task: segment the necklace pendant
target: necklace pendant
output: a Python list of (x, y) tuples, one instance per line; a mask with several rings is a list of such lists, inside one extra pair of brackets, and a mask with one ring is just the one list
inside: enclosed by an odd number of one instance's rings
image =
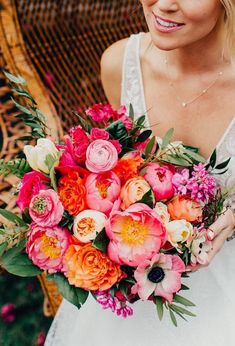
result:
[(186, 108), (187, 104), (188, 103), (182, 102), (182, 107)]

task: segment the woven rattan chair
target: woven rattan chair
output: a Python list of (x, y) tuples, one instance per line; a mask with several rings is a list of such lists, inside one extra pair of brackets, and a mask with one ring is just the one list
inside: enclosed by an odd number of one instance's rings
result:
[[(95, 102), (106, 102), (100, 81), (100, 58), (102, 53), (111, 43), (132, 33), (146, 30), (146, 26), (138, 0), (0, 0), (0, 65), (14, 73), (22, 75), (27, 79), (29, 89), (37, 101), (40, 109), (47, 115), (50, 128), (54, 129), (54, 135), (60, 137), (65, 130), (74, 125), (75, 119), (72, 115), (72, 110), (83, 110)], [(21, 136), (26, 130), (22, 124), (14, 118), (14, 109), (10, 99), (10, 92), (1, 73), (0, 78), (0, 98), (2, 102), (0, 106), (0, 122), (1, 126), (0, 139), (0, 158), (10, 158), (22, 150), (22, 145), (14, 139)], [(45, 305), (45, 314), (54, 315), (61, 299), (53, 284), (46, 282), (43, 275), (40, 279), (46, 298)], [(11, 177), (7, 180), (2, 179), (0, 189), (0, 205), (15, 210), (15, 205), (11, 193), (11, 187), (14, 182)]]

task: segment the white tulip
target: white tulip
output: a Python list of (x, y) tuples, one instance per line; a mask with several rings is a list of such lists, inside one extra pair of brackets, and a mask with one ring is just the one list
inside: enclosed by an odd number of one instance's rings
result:
[(90, 242), (90, 241), (95, 239), (97, 235), (97, 234), (101, 232), (105, 226), (105, 225), (107, 218), (105, 214), (101, 212), (87, 209), (81, 212), (75, 217), (73, 229), (74, 235), (77, 239), (84, 243)]
[(41, 138), (37, 140), (37, 142), (36, 146), (29, 145), (25, 145), (24, 150), (25, 155), (28, 162), (32, 169), (48, 174), (49, 174), (49, 169), (45, 162), (46, 158), (46, 156), (50, 154), (54, 157), (57, 157), (59, 152), (56, 148), (55, 144), (50, 140), (45, 138)]

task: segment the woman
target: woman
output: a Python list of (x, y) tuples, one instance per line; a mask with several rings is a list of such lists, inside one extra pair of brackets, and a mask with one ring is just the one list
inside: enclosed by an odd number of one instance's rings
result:
[[(101, 65), (103, 86), (110, 103), (116, 108), (123, 104), (128, 105), (132, 102), (137, 116), (147, 112), (148, 124), (156, 135), (161, 137), (172, 126), (175, 130), (175, 140), (179, 139), (190, 145), (200, 148), (203, 155), (208, 158), (216, 146), (219, 161), (231, 156), (228, 172), (218, 179), (226, 186), (235, 185), (235, 115), (235, 72), (231, 61), (235, 56), (235, 30), (234, 26), (235, 0), (141, 0), (149, 32), (131, 36), (112, 45), (103, 55)], [(108, 311), (102, 311), (99, 305), (91, 299), (80, 311), (64, 300), (56, 317), (46, 342), (46, 346), (94, 346), (156, 346), (181, 346), (185, 343), (195, 346), (234, 346), (235, 342), (234, 328), (235, 324), (233, 313), (235, 306), (235, 242), (224, 241), (233, 234), (235, 220), (232, 208), (228, 208), (210, 228), (210, 234), (213, 241), (213, 248), (210, 254), (210, 266), (203, 270), (198, 265), (196, 273), (191, 275), (187, 282), (191, 289), (186, 295), (197, 304), (195, 311), (198, 317), (187, 323), (181, 320), (177, 330), (172, 326), (167, 315), (160, 324), (157, 318), (154, 304), (150, 302), (137, 302), (134, 307), (134, 316), (124, 321)]]

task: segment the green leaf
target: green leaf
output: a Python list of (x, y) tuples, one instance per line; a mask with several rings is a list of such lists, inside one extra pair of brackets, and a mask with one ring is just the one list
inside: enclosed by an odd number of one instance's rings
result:
[(181, 304), (185, 306), (195, 306), (195, 304), (189, 300), (177, 294), (176, 293), (173, 299), (173, 301)]
[(22, 112), (26, 114), (31, 115), (31, 111), (26, 107), (23, 105), (19, 103), (15, 100), (13, 99), (15, 98), (11, 97), (12, 100), (18, 109), (22, 111)]
[(154, 147), (156, 141), (156, 137), (154, 135), (146, 146), (145, 151), (145, 155), (146, 159), (150, 156)]
[(142, 132), (138, 137), (136, 142), (143, 142), (148, 139), (151, 135), (152, 134), (152, 130), (146, 130)]
[(175, 316), (172, 310), (170, 309), (169, 311), (171, 320), (175, 327), (177, 327), (177, 321)]
[(31, 96), (28, 91), (23, 89), (19, 87), (15, 87), (17, 88), (12, 88), (12, 91), (16, 93), (20, 96), (28, 98), (31, 102), (32, 100), (32, 103), (36, 105), (37, 104), (33, 97), (32, 98), (32, 94)]
[(122, 280), (119, 284), (119, 289), (124, 296), (124, 297), (128, 299), (128, 286), (127, 282), (123, 281)]
[(110, 135), (112, 139), (117, 139), (117, 140), (126, 138), (128, 135), (128, 133), (125, 126), (124, 125), (122, 121), (118, 120), (114, 122), (107, 127), (106, 130)]
[(181, 286), (181, 290), (189, 290), (189, 287), (183, 284)]
[(188, 161), (189, 160), (183, 159), (185, 158), (170, 156), (170, 155), (165, 159), (164, 157), (164, 161), (178, 166), (189, 167), (193, 164)]
[(171, 304), (169, 307), (171, 308), (169, 309), (172, 309), (178, 312), (192, 317), (196, 317), (196, 315), (184, 308), (176, 305), (175, 304)]
[(23, 159), (18, 158), (5, 162), (4, 159), (0, 159), (0, 175), (2, 175), (6, 176), (10, 174), (16, 175), (18, 177), (22, 178), (24, 175), (26, 173), (32, 170), (31, 169), (31, 168), (27, 162), (26, 159), (22, 158)]
[(219, 164), (214, 168), (219, 170), (222, 169), (223, 169), (227, 167), (231, 159), (230, 157), (229, 159), (228, 159), (220, 164)]
[(23, 227), (27, 227), (27, 224), (19, 217), (13, 213), (7, 210), (3, 209), (0, 208), (0, 214), (8, 220), (15, 223), (16, 224)]
[(155, 200), (154, 195), (151, 189), (145, 193), (141, 200), (137, 201), (137, 203), (143, 203), (147, 205), (151, 208), (155, 207), (154, 206)]
[(18, 75), (19, 76), (16, 76), (8, 72), (4, 71), (3, 71), (5, 76), (12, 82), (16, 84), (26, 85), (27, 83), (24, 78)]
[(92, 245), (99, 250), (106, 253), (107, 252), (107, 248), (109, 243), (109, 238), (107, 237), (105, 229), (102, 230), (102, 231), (98, 233), (98, 234), (94, 240)]
[(1, 244), (0, 245), (0, 258), (2, 256), (8, 245), (8, 242), (7, 241)]
[(74, 111), (73, 110), (73, 114), (75, 114), (78, 118), (81, 126), (86, 132), (90, 133), (90, 132), (92, 128), (91, 124), (90, 123), (89, 119), (84, 119), (81, 115)]
[(163, 317), (164, 309), (162, 299), (161, 297), (155, 297), (155, 304), (156, 306), (159, 319), (161, 321)]
[(2, 262), (6, 265), (10, 264), (13, 258), (18, 256), (25, 248), (26, 241), (27, 240), (23, 239), (16, 245), (6, 252), (2, 257)]
[(129, 109), (129, 117), (132, 119), (134, 119), (134, 109), (132, 104), (130, 104)]
[(162, 149), (166, 148), (171, 141), (174, 131), (174, 129), (172, 128), (168, 130), (164, 137), (162, 141), (161, 147)]
[(58, 284), (58, 288), (63, 297), (71, 303), (75, 305), (79, 310), (86, 301), (88, 297), (89, 293), (89, 292), (80, 288), (70, 285), (68, 281), (63, 275), (59, 274), (54, 274), (53, 277), (54, 281)]
[(198, 162), (200, 162), (204, 163), (206, 161), (205, 158), (197, 153), (194, 152), (190, 150), (185, 149), (184, 152), (191, 158)]
[(3, 257), (2, 262), (2, 267), (8, 272), (15, 275), (23, 277), (31, 277), (39, 275), (42, 271), (32, 263), (26, 254), (20, 254), (16, 256), (15, 256), (9, 261), (5, 261)]
[(212, 154), (209, 161), (211, 167), (214, 168), (215, 164), (216, 164), (217, 154), (216, 149), (215, 149)]
[(138, 126), (142, 126), (144, 123), (146, 119), (146, 116), (144, 115), (140, 116), (136, 121), (136, 125)]

